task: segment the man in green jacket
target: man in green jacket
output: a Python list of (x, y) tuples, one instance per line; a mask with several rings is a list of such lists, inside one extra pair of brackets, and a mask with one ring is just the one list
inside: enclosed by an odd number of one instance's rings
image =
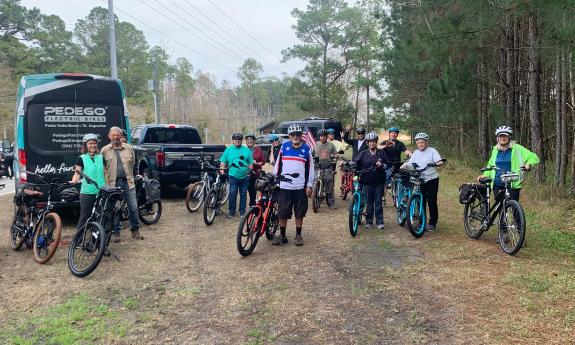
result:
[[(535, 165), (539, 163), (539, 159), (536, 154), (511, 140), (513, 132), (510, 126), (501, 126), (496, 129), (497, 143), (493, 148), (491, 156), (487, 164), (488, 167), (494, 166), (498, 168), (493, 170), (485, 171), (478, 179), (482, 177), (489, 177), (492, 179), (491, 186), (493, 189), (493, 195), (496, 196), (501, 192), (505, 190), (505, 185), (501, 180), (501, 175), (510, 172), (517, 172), (522, 168), (528, 171)], [(510, 194), (511, 198), (518, 201), (521, 188), (521, 181), (515, 181), (511, 183)]]

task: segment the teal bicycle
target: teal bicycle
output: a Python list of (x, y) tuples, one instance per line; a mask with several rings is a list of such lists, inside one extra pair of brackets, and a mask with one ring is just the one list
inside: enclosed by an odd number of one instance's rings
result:
[(410, 198), (412, 193), (412, 189), (410, 183), (411, 174), (405, 170), (399, 170), (395, 175), (392, 181), (395, 189), (396, 196), (395, 200), (396, 208), (396, 216), (398, 225), (404, 226), (407, 220), (408, 212), (408, 202)]
[(353, 194), (352, 203), (350, 204), (348, 218), (350, 234), (354, 237), (357, 235), (359, 229), (359, 225), (361, 225), (361, 218), (364, 213), (366, 196), (359, 182), (359, 173), (365, 172), (376, 169), (373, 166), (367, 169), (356, 171), (356, 166), (354, 162), (346, 162), (354, 169), (353, 182)]
[(410, 172), (411, 176), (410, 178), (411, 190), (410, 196), (407, 203), (407, 209), (409, 212), (407, 219), (408, 228), (411, 234), (416, 238), (420, 238), (425, 232), (427, 224), (426, 205), (424, 197), (421, 190), (421, 186), (424, 182), (421, 174), (428, 169), (433, 167), (437, 167), (438, 162), (446, 162), (446, 158), (437, 162), (428, 164), (425, 168), (419, 169), (419, 167), (416, 163), (412, 163), (415, 170)]

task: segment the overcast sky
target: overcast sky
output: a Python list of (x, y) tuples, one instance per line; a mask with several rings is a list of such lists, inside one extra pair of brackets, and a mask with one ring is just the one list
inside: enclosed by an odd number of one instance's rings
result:
[[(199, 69), (213, 74), (220, 81), (225, 78), (234, 85), (238, 84), (236, 73), (238, 68), (246, 58), (253, 57), (264, 66), (264, 76), (274, 76), (281, 77), (282, 71), (292, 75), (303, 66), (301, 62), (293, 60), (285, 64), (280, 63), (281, 50), (298, 42), (291, 26), (296, 22), (290, 13), (293, 8), (305, 9), (308, 0), (114, 0), (115, 12), (120, 21), (128, 21), (143, 31), (150, 46), (159, 45), (166, 49), (174, 62), (179, 57), (186, 57), (193, 65), (195, 70)], [(69, 30), (73, 30), (76, 21), (87, 16), (92, 8), (98, 6), (107, 7), (107, 0), (22, 0), (21, 4), (29, 8), (38, 7), (43, 14), (56, 14), (64, 20)], [(148, 25), (143, 24), (123, 13), (120, 10)], [(226, 17), (222, 12), (233, 19), (239, 26)], [(149, 6), (153, 7), (162, 14), (153, 10)], [(220, 27), (216, 26), (212, 21), (216, 22)]]

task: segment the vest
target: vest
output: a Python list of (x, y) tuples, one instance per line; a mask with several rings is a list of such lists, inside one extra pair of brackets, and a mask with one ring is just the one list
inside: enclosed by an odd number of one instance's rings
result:
[[(91, 159), (89, 154), (83, 154), (81, 156), (84, 166), (83, 173), (89, 177), (97, 183), (99, 187), (103, 187), (105, 184), (104, 170), (103, 157), (99, 154), (94, 154), (94, 161)], [(80, 193), (83, 194), (98, 194), (98, 189), (94, 186), (85, 181), (82, 182)]]

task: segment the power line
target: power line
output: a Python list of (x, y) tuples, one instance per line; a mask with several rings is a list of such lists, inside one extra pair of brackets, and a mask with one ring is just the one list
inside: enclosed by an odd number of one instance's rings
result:
[[(220, 25), (214, 20), (209, 16), (204, 13), (200, 8), (188, 0), (185, 0), (190, 6), (198, 12), (205, 18), (230, 37), (236, 42), (242, 45), (243, 47), (238, 46), (227, 38), (216, 31), (210, 28), (210, 30), (216, 33), (220, 37), (233, 44), (237, 48), (251, 55), (260, 59), (271, 67), (282, 73), (287, 73), (280, 68), (275, 66), (268, 60), (252, 50), (249, 46), (245, 45), (232, 34)], [(172, 0), (169, 0), (175, 5), (181, 9), (186, 13), (203, 24), (205, 26), (209, 28), (209, 26), (182, 8), (178, 5)]]
[[(153, 27), (141, 20), (131, 15), (114, 4), (114, 8), (130, 18), (149, 28), (154, 31), (172, 41), (180, 45), (201, 57), (233, 73), (237, 72), (225, 65), (207, 56), (185, 44), (173, 38), (157, 29)], [(107, 3), (107, 0), (101, 0), (105, 3)]]
[(232, 18), (228, 15), (218, 6), (212, 1), (210, 0), (206, 0), (212, 5), (229, 20), (250, 37), (262, 47), (266, 50), (276, 58), (281, 61), (281, 59), (277, 57), (274, 52), (262, 43), (255, 37), (252, 35), (239, 24)]
[[(225, 54), (232, 55), (237, 58), (241, 61), (244, 59), (233, 52), (229, 50), (223, 49), (215, 45), (210, 41), (205, 39), (201, 36), (175, 21), (157, 9), (153, 7), (144, 1), (140, 0), (143, 4), (177, 25), (189, 33), (198, 38), (207, 44)], [(186, 20), (157, 0), (154, 0), (159, 4), (180, 19), (185, 22)], [(191, 24), (187, 23), (191, 27), (203, 33), (203, 32)]]

